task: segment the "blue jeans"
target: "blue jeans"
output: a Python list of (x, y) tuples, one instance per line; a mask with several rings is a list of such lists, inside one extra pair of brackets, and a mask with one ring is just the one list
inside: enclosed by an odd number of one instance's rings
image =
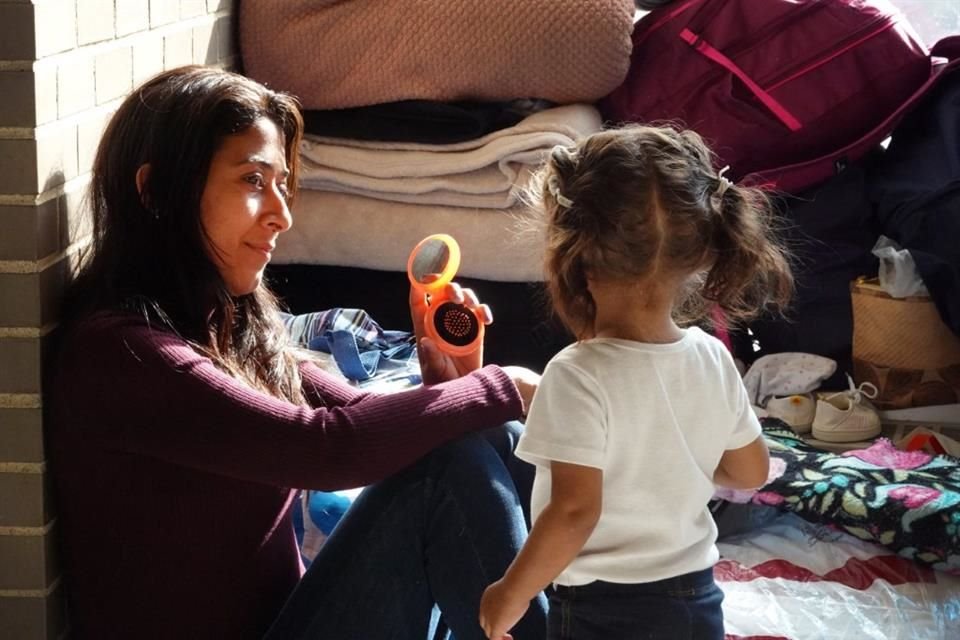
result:
[(712, 568), (650, 583), (620, 584), (598, 581), (584, 585), (570, 587), (558, 586), (551, 589), (549, 598), (548, 639), (556, 640), (724, 640), (724, 628), (721, 607), (723, 593), (715, 583)]
[[(427, 640), (435, 635), (438, 615), (457, 640), (481, 640), (485, 637), (478, 622), (479, 601), (486, 586), (501, 577), (521, 547), (529, 530), (529, 498), (534, 468), (512, 455), (522, 429), (520, 423), (510, 423), (445, 444), (408, 468), (362, 492), (332, 532), (266, 636), (266, 640)], [(515, 640), (543, 640), (546, 626), (546, 597), (542, 593), (513, 632)]]

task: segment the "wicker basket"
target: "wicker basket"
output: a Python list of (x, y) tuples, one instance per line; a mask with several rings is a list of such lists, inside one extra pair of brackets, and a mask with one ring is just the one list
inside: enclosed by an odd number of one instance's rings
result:
[(852, 349), (854, 376), (856, 383), (870, 382), (878, 388), (880, 394), (872, 403), (883, 410), (956, 403), (960, 402), (960, 340), (943, 322), (930, 296), (915, 296), (897, 299), (887, 294), (876, 281), (861, 278), (851, 283), (853, 319), (853, 340)]

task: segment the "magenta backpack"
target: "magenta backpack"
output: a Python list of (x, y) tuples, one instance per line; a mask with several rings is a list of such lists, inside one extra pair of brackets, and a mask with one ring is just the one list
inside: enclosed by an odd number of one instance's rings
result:
[(716, 152), (720, 166), (730, 164), (730, 177), (794, 193), (826, 179), (880, 143), (902, 117), (936, 80), (938, 66), (932, 56), (959, 58), (960, 37), (945, 38), (929, 53), (900, 12), (885, 0), (680, 0), (650, 12), (636, 23), (631, 64), (626, 81), (599, 104), (604, 117), (611, 122), (645, 122), (672, 121), (700, 132)]

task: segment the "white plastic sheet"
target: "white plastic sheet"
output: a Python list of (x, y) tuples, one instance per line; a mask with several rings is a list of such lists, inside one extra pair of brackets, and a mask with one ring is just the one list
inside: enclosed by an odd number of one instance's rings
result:
[(727, 633), (734, 638), (761, 636), (794, 640), (933, 640), (960, 639), (960, 578), (922, 567), (892, 554), (884, 548), (859, 541), (851, 536), (809, 523), (791, 514), (786, 514), (769, 526), (719, 543), (722, 560), (714, 571), (725, 594), (724, 611)]

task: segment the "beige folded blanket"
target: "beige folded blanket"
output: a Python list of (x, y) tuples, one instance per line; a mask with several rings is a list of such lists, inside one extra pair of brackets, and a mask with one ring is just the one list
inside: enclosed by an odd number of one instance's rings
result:
[(514, 206), (532, 171), (539, 166), (550, 149), (558, 145), (571, 145), (579, 138), (600, 130), (602, 122), (599, 112), (592, 105), (578, 104), (549, 109), (532, 114), (516, 125), (473, 140), (455, 144), (433, 145), (410, 143), (370, 142), (308, 136), (301, 146), (302, 163), (300, 181), (304, 188), (355, 194), (388, 201), (451, 206), (505, 209)]
[(461, 246), (462, 260), (459, 275), (497, 281), (530, 282), (542, 281), (542, 265), (543, 237), (541, 231), (532, 221), (532, 212), (520, 206), (505, 211), (393, 203), (352, 195), (303, 189), (299, 193), (293, 212), (293, 227), (279, 236), (273, 260), (277, 264), (308, 264), (357, 267), (389, 271), (405, 272), (409, 253), (422, 238), (433, 233), (447, 233), (453, 235)]
[(594, 102), (616, 88), (625, 78), (630, 62), (634, 1), (630, 0), (245, 0), (239, 6), (239, 32), (244, 73), (275, 88), (296, 94), (306, 109), (331, 109), (369, 105), (406, 99), (453, 100), (504, 100), (533, 97), (564, 103)]

